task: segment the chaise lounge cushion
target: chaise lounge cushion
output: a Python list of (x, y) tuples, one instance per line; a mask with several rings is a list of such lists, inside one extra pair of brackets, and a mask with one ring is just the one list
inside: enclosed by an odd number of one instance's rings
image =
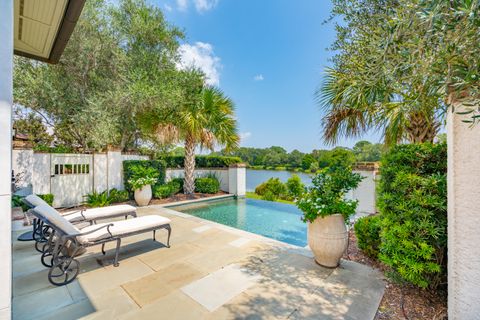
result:
[(116, 217), (123, 216), (131, 215), (136, 217), (136, 208), (130, 205), (116, 205), (114, 206), (88, 209), (69, 214), (69, 212), (65, 213), (65, 218), (71, 222), (75, 222), (87, 220), (87, 221), (104, 219)]
[(26, 195), (25, 200), (33, 207), (35, 207), (41, 205), (48, 205), (48, 203), (41, 198), (35, 194), (31, 194), (27, 196)]
[(103, 239), (110, 238), (111, 236), (120, 237), (128, 234), (151, 230), (167, 225), (172, 221), (170, 219), (157, 215), (149, 215), (127, 220), (117, 221), (110, 223), (102, 223), (85, 227), (80, 232), (85, 233), (98, 228), (104, 225), (113, 224), (108, 228), (103, 228), (90, 234), (77, 237), (78, 241), (82, 243), (94, 242)]
[(65, 234), (72, 235), (79, 234), (80, 230), (76, 227), (64, 217), (59, 214), (57, 210), (56, 210), (47, 204), (43, 205), (36, 206), (33, 210), (36, 214), (44, 218), (42, 220), (46, 219), (48, 223), (55, 227), (59, 229)]

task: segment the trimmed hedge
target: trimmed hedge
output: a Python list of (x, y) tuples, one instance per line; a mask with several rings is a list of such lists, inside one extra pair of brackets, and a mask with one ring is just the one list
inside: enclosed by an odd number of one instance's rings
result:
[[(196, 168), (227, 168), (233, 164), (241, 163), (243, 161), (238, 157), (214, 156), (196, 156), (195, 158), (196, 164)], [(184, 156), (168, 156), (161, 159), (164, 161), (167, 168), (184, 168)]]
[(161, 199), (170, 197), (182, 191), (183, 189), (183, 179), (179, 178), (176, 178), (163, 185), (158, 185), (154, 186), (152, 190), (153, 192), (153, 197), (156, 198)]
[(358, 219), (354, 226), (355, 233), (358, 243), (358, 247), (367, 255), (373, 258), (377, 258), (378, 256), (380, 244), (381, 243), (380, 236), (381, 224), (380, 226), (381, 217), (377, 215), (373, 216), (369, 216)]
[(201, 193), (214, 194), (220, 191), (220, 184), (218, 180), (218, 179), (211, 177), (204, 177), (202, 178), (197, 178), (195, 181), (195, 191)]
[(383, 157), (381, 164), (381, 178), (379, 186), (379, 197), (378, 206), (381, 213), (381, 239), (379, 259), (387, 265), (391, 267), (395, 274), (404, 280), (422, 288), (435, 288), (442, 283), (446, 283), (447, 261), (447, 149), (446, 144), (436, 144), (427, 143), (421, 144), (398, 145)]
[(128, 194), (133, 194), (133, 190), (128, 182), (133, 175), (132, 167), (141, 166), (146, 168), (149, 167), (153, 168), (159, 172), (159, 176), (156, 184), (151, 187), (163, 185), (165, 182), (165, 177), (166, 169), (165, 162), (161, 160), (124, 160), (123, 163), (123, 170), (125, 189), (130, 193)]

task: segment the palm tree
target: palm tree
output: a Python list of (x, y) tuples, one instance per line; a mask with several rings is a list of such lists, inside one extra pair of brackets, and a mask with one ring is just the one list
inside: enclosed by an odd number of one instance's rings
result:
[(442, 106), (438, 95), (427, 87), (415, 84), (412, 78), (408, 84), (384, 79), (383, 75), (377, 74), (372, 75), (370, 71), (364, 72), (358, 70), (351, 72), (327, 68), (325, 81), (316, 93), (316, 97), (321, 109), (325, 114), (322, 123), (324, 141), (333, 144), (337, 142), (340, 136), (351, 137), (358, 137), (373, 128), (382, 132), (387, 145), (392, 145), (405, 140), (414, 143), (427, 142), (432, 142), (440, 129), (441, 123), (439, 112)]
[(237, 130), (237, 122), (234, 116), (234, 104), (232, 100), (226, 96), (220, 89), (208, 86), (203, 86), (199, 92), (190, 90), (187, 94), (187, 100), (181, 105), (167, 114), (165, 118), (155, 126), (155, 131), (158, 141), (163, 144), (168, 144), (184, 142), (185, 152), (184, 169), (185, 173), (184, 190), (185, 194), (192, 194), (195, 189), (194, 181), (195, 159), (195, 150), (197, 146), (213, 150), (215, 146), (223, 146), (227, 150), (231, 150), (237, 148), (240, 140)]

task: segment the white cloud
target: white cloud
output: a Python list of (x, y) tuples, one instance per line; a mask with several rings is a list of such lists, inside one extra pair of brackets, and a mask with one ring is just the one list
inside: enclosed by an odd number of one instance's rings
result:
[(166, 11), (169, 12), (171, 12), (173, 9), (170, 5), (166, 4), (164, 6)]
[(212, 9), (217, 5), (218, 1), (219, 0), (193, 0), (193, 1), (198, 12), (204, 12)]
[(178, 10), (182, 11), (186, 11), (186, 10), (188, 7), (188, 0), (176, 0)]
[(197, 42), (193, 45), (187, 44), (182, 44), (179, 49), (180, 58), (181, 60), (178, 66), (181, 69), (185, 69), (191, 67), (197, 67), (205, 73), (207, 79), (206, 84), (218, 86), (220, 82), (220, 73), (221, 65), (219, 57), (215, 56), (212, 45), (208, 43)]
[(243, 132), (239, 134), (241, 142), (244, 142), (250, 138), (252, 134), (251, 132)]
[(263, 75), (261, 74), (256, 75), (254, 77), (254, 81), (263, 81), (264, 79)]

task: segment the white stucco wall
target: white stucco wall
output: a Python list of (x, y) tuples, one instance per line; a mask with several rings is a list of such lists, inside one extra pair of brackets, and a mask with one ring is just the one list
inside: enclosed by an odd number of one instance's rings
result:
[(51, 179), (51, 159), (50, 154), (46, 153), (33, 153), (33, 168), (26, 167), (27, 164), (23, 164), (23, 167), (16, 167), (17, 170), (22, 170), (26, 171), (31, 170), (32, 174), (32, 182), (33, 192), (37, 194), (47, 194), (51, 192), (50, 177)]
[[(203, 177), (210, 174), (214, 174), (220, 182), (220, 189), (225, 192), (229, 192), (229, 172), (228, 168), (206, 169), (199, 168), (195, 170), (195, 178)], [(166, 176), (165, 181), (167, 182), (174, 178), (184, 177), (184, 169), (174, 169), (168, 168), (166, 171)]]
[(0, 2), (0, 37), (1, 41), (0, 52), (0, 258), (0, 320), (11, 319), (11, 288), (12, 282), (11, 257), (12, 253), (11, 248), (11, 172), (12, 168), (11, 157), (12, 121), (13, 87), (12, 71), (13, 65), (13, 0), (4, 0)]
[(229, 193), (234, 194), (238, 196), (246, 196), (246, 167), (244, 164), (232, 165), (228, 170), (229, 184)]
[(102, 192), (108, 188), (107, 173), (107, 153), (97, 153), (93, 155), (93, 189), (97, 192)]
[(355, 170), (352, 172), (359, 173), (364, 179), (360, 183), (358, 187), (347, 194), (347, 199), (354, 199), (358, 200), (357, 213), (372, 214), (376, 212), (376, 179), (379, 179), (376, 175), (376, 171)]
[[(474, 320), (480, 318), (480, 200), (480, 126), (472, 127), (468, 124), (461, 122), (462, 116), (449, 113), (447, 119), (448, 169), (448, 309), (448, 319)], [(463, 110), (458, 104), (455, 108), (457, 112)]]

